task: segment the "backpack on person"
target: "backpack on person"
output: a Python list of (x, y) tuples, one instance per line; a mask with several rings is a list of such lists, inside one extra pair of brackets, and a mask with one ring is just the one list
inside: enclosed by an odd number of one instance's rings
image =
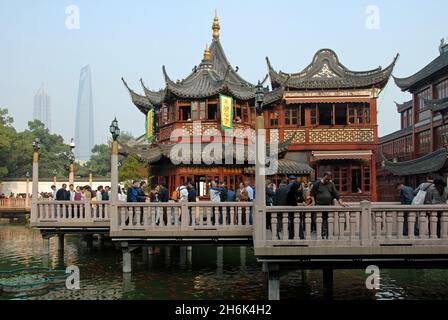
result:
[(431, 182), (429, 185), (424, 188), (420, 188), (418, 192), (414, 197), (411, 204), (414, 205), (421, 205), (425, 204), (425, 201), (427, 194), (428, 189), (433, 185)]
[(180, 195), (179, 192), (178, 188), (177, 188), (172, 192), (171, 199), (176, 201), (179, 200)]

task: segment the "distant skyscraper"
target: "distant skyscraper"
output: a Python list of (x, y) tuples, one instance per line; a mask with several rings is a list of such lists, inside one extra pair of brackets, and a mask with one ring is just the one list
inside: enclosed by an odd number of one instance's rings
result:
[(51, 133), (51, 105), (50, 96), (46, 94), (43, 83), (40, 88), (34, 97), (34, 112), (33, 119), (41, 121)]
[(88, 65), (81, 69), (79, 85), (77, 106), (76, 115), (75, 138), (76, 147), (75, 150), (75, 155), (77, 160), (86, 161), (90, 159), (92, 149), (94, 145), (93, 107), (91, 73), (90, 66)]

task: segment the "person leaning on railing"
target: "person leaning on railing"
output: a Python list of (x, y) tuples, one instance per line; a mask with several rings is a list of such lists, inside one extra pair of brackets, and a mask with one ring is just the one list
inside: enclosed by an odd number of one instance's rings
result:
[[(331, 172), (325, 172), (322, 178), (314, 183), (312, 187), (310, 192), (311, 200), (311, 205), (324, 206), (331, 206), (337, 203), (342, 206), (347, 206), (340, 198), (340, 196), (334, 184), (331, 180)], [(322, 212), (322, 217), (323, 221), (322, 226), (322, 235), (324, 238), (328, 238), (328, 212)]]

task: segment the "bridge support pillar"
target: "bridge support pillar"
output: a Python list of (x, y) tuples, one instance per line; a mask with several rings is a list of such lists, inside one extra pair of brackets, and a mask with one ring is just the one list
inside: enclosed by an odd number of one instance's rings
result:
[(65, 238), (63, 233), (59, 233), (61, 234), (58, 234), (58, 251), (63, 253), (64, 251), (64, 238)]
[(48, 236), (44, 236), (42, 237), (43, 239), (43, 253), (46, 255), (48, 255), (50, 251), (50, 237)]
[(219, 276), (223, 274), (223, 248), (222, 246), (218, 246), (217, 249), (217, 275)]
[(186, 267), (187, 253), (187, 247), (185, 246), (180, 246), (179, 249), (179, 263), (181, 267)]
[(122, 244), (123, 263), (123, 273), (129, 273), (132, 271), (131, 260), (131, 251), (126, 242)]
[(164, 254), (165, 260), (165, 265), (167, 268), (170, 267), (171, 261), (171, 246), (165, 246)]
[(142, 262), (145, 264), (149, 263), (148, 262), (149, 255), (149, 251), (150, 247), (143, 247), (145, 246), (141, 247), (142, 255)]
[(268, 273), (268, 299), (271, 300), (280, 300), (280, 269), (279, 264), (275, 263), (267, 263), (266, 265)]
[(333, 296), (333, 269), (331, 268), (327, 268), (323, 269), (323, 291), (324, 299), (330, 300)]
[(90, 250), (93, 249), (93, 236), (90, 234), (89, 233), (86, 237), (87, 248)]
[(104, 246), (104, 235), (102, 234), (98, 234), (98, 248), (101, 250)]
[(240, 263), (241, 269), (244, 273), (246, 270), (246, 248), (245, 246), (241, 246), (240, 249)]

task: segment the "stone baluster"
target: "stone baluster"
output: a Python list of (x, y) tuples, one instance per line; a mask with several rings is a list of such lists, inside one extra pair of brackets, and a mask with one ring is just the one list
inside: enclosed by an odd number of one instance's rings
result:
[(340, 212), (336, 211), (334, 213), (334, 227), (333, 239), (338, 239), (339, 237), (339, 218)]
[(438, 218), (437, 216), (437, 212), (433, 211), (434, 212), (430, 212), (430, 238), (432, 239), (436, 239), (438, 238), (437, 231), (437, 222)]
[(150, 221), (151, 227), (154, 228), (157, 226), (156, 221), (157, 216), (157, 212), (159, 212), (160, 213), (159, 218), (159, 225), (163, 219), (163, 208), (157, 207), (149, 207), (148, 210), (149, 217), (148, 215), (148, 221)]
[(121, 227), (125, 227), (126, 219), (126, 209), (125, 207), (121, 207), (120, 210), (120, 223)]
[(317, 240), (321, 240), (322, 238), (322, 212), (317, 212), (316, 217), (316, 238)]
[(230, 206), (230, 225), (233, 226), (235, 225), (235, 221), (234, 217), (235, 219), (234, 215), (235, 211), (234, 208), (236, 208), (232, 206), (231, 208)]
[[(250, 207), (246, 207), (245, 213), (246, 221), (246, 226), (249, 226), (250, 224)], [(254, 209), (253, 215), (255, 215), (255, 211)]]
[(415, 229), (416, 217), (416, 213), (414, 212), (409, 212), (408, 217), (408, 235), (409, 239), (415, 239)]
[(60, 218), (61, 212), (61, 206), (62, 205), (58, 204), (56, 206), (56, 217), (54, 218), (58, 219)]
[(440, 232), (440, 235), (442, 239), (444, 239), (448, 238), (448, 211), (443, 211), (441, 214)]
[(150, 212), (148, 212), (150, 208), (149, 209), (146, 205), (143, 209), (143, 224), (146, 228), (148, 226), (149, 216), (148, 218), (149, 213)]
[(375, 239), (381, 239), (383, 238), (382, 233), (382, 216), (383, 216), (382, 212), (377, 211), (376, 213), (375, 211)]
[(240, 225), (241, 227), (242, 223), (242, 208), (240, 207), (237, 208), (238, 212), (238, 225)]
[(312, 222), (311, 216), (311, 212), (306, 212), (305, 217), (305, 238), (306, 240), (310, 240), (311, 238), (311, 220)]
[(300, 214), (299, 212), (295, 212), (294, 215), (294, 239), (296, 240), (300, 240)]
[(283, 213), (282, 216), (282, 239), (284, 240), (288, 240), (289, 238), (288, 221), (288, 213)]
[(328, 235), (327, 239), (331, 240), (334, 239), (334, 224), (335, 218), (334, 220), (335, 213), (337, 216), (337, 212), (333, 212), (328, 212), (328, 231), (327, 229)]
[(172, 224), (172, 209), (174, 208), (170, 207), (167, 207), (167, 226), (171, 226)]
[(419, 238), (422, 239), (427, 239), (428, 237), (428, 226), (427, 215), (425, 211), (421, 211), (419, 214)]
[(278, 213), (275, 212), (271, 213), (271, 218), (272, 236), (272, 240), (278, 240), (278, 237), (277, 232), (278, 234), (277, 225), (278, 221), (277, 220), (277, 214)]
[(50, 216), (50, 206), (47, 204), (45, 204), (44, 213), (43, 211), (41, 215), (40, 213), (38, 217), (41, 218), (42, 218), (42, 214), (46, 215), (45, 216), (45, 218), (49, 218)]
[(347, 213), (345, 212), (340, 212), (339, 221), (339, 239), (341, 240), (345, 239), (345, 225)]
[(350, 238), (351, 240), (355, 240), (357, 239), (356, 234), (356, 225), (358, 212), (350, 212)]
[(78, 218), (81, 218), (78, 216), (79, 212), (78, 213), (79, 209), (79, 205), (77, 204), (75, 204), (74, 207), (74, 212), (73, 210), (74, 214), (73, 212), (74, 216), (74, 219), (77, 220), (77, 219), (82, 220)]
[(397, 227), (398, 239), (403, 239), (404, 235), (403, 237), (404, 218), (404, 213), (402, 212), (398, 212), (397, 225), (398, 223)]
[(386, 211), (386, 239), (392, 239), (393, 237), (392, 233), (393, 223), (393, 218), (396, 214), (397, 213), (388, 211), (387, 213)]

